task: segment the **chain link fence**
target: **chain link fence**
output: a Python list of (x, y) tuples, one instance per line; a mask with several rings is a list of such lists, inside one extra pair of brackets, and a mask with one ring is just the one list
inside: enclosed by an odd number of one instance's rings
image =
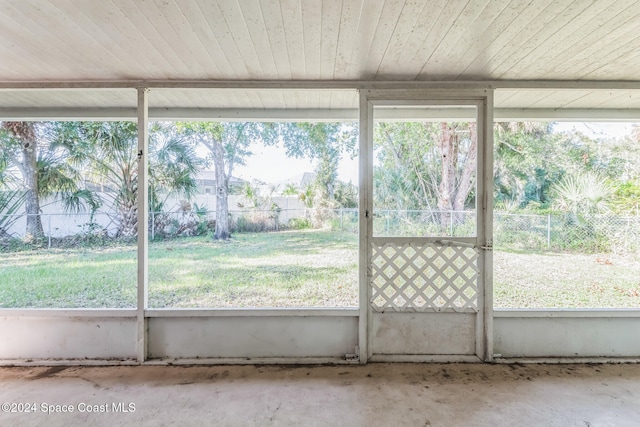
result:
[(439, 211), (417, 210), (400, 210), (380, 209), (375, 211), (373, 223), (373, 236), (395, 236), (399, 237), (422, 236), (453, 237), (467, 237), (474, 236), (476, 232), (476, 216), (474, 211)]
[[(537, 215), (494, 212), (494, 245), (497, 249), (570, 251), (591, 253), (602, 252), (640, 252), (640, 217), (604, 215), (563, 214)], [(10, 250), (26, 247), (67, 248), (85, 245), (96, 246), (135, 242), (136, 235), (124, 235), (122, 220), (117, 214), (102, 213), (82, 214), (40, 214), (44, 234), (37, 239), (25, 234), (27, 215), (0, 215), (0, 250)], [(278, 209), (274, 210), (233, 210), (229, 212), (231, 232), (269, 232), (294, 229), (319, 228), (351, 233), (358, 233), (358, 209)], [(473, 211), (456, 212), (405, 210), (377, 210), (373, 216), (374, 236), (426, 236), (463, 237), (475, 235), (476, 217)], [(150, 212), (149, 217), (149, 237), (151, 241), (201, 235), (213, 235), (215, 228), (215, 211), (193, 210), (170, 212)]]
[(494, 246), (498, 248), (513, 249), (569, 251), (590, 253), (607, 252), (635, 252), (640, 250), (640, 216), (590, 215), (572, 213), (541, 215), (531, 215), (494, 213)]

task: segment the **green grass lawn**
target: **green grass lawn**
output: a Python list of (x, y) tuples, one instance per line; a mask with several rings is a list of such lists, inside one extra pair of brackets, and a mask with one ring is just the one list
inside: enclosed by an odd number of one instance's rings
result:
[[(231, 241), (217, 242), (205, 237), (191, 238), (151, 243), (149, 249), (149, 303), (152, 308), (179, 307), (338, 307), (357, 306), (358, 287), (357, 236), (353, 234), (319, 231), (298, 231), (294, 232), (237, 234)], [(43, 250), (0, 254), (2, 261), (0, 268), (0, 307), (77, 308), (109, 307), (114, 308), (135, 307), (136, 287), (136, 246), (103, 249)]]
[[(358, 303), (358, 276), (357, 235), (325, 231), (290, 231), (274, 233), (236, 234), (229, 242), (215, 242), (205, 237), (189, 238), (151, 243), (149, 251), (149, 299), (151, 307), (355, 307)], [(42, 250), (6, 253), (0, 253), (0, 307), (81, 308), (110, 308), (135, 307), (136, 287), (136, 246), (121, 246), (109, 248), (81, 248), (69, 250)], [(563, 307), (567, 308), (640, 307), (640, 261), (633, 257), (555, 253), (523, 253), (496, 251), (494, 255), (494, 305), (498, 308), (526, 308)]]
[(494, 251), (494, 307), (499, 308), (640, 308), (640, 261), (636, 255), (618, 256), (611, 254), (541, 253), (526, 253)]
[(136, 295), (136, 250), (134, 246), (103, 249), (39, 250), (10, 253), (0, 253), (2, 261), (0, 268), (0, 307), (9, 308), (17, 307), (60, 308), (135, 307)]
[(291, 232), (238, 234), (230, 242), (213, 242), (207, 238), (172, 241), (152, 245), (150, 249), (149, 275), (150, 307), (340, 307), (357, 306), (358, 285), (357, 236), (353, 234), (311, 231)]

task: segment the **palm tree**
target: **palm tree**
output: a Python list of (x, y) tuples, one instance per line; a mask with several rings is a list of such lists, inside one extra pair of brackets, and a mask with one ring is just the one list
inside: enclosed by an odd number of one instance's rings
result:
[(36, 135), (36, 122), (5, 122), (1, 123), (4, 131), (2, 141), (3, 149), (12, 153), (13, 163), (20, 171), (26, 190), (24, 199), (27, 218), (26, 234), (37, 238), (44, 235), (40, 214), (40, 204), (38, 182), (37, 164), (38, 152), (38, 143)]
[[(4, 121), (0, 129), (0, 146), (3, 152), (2, 159), (2, 168), (5, 172), (11, 166), (15, 166), (20, 173), (22, 183), (18, 184), (14, 176), (13, 183), (13, 191), (18, 191), (17, 187), (25, 188), (19, 197), (5, 193), (6, 208), (16, 212), (24, 204), (26, 216), (26, 235), (35, 238), (43, 237), (44, 233), (41, 218), (41, 199), (52, 196), (62, 201), (67, 211), (79, 211), (88, 206), (94, 211), (98, 206), (98, 201), (91, 192), (78, 187), (79, 175), (69, 162), (69, 152), (65, 147), (55, 141), (55, 122), (8, 122)], [(4, 173), (3, 188), (7, 187), (9, 174)]]
[(608, 183), (606, 179), (593, 172), (584, 172), (565, 176), (553, 187), (556, 194), (556, 204), (559, 209), (572, 212), (574, 214), (605, 213), (609, 211), (608, 200), (614, 193), (614, 188)]
[[(137, 135), (137, 124), (133, 122), (68, 122), (59, 124), (59, 139), (72, 150), (74, 164), (80, 169), (86, 171), (87, 180), (102, 187), (102, 196), (116, 212), (118, 225), (116, 237), (132, 237), (137, 235), (137, 200), (138, 178)], [(154, 123), (149, 136), (149, 194), (150, 208), (154, 211), (162, 210), (167, 197), (174, 193), (184, 194), (189, 199), (195, 191), (197, 186), (194, 176), (200, 164), (193, 147), (175, 131), (174, 127), (165, 123)]]
[(281, 193), (282, 196), (296, 196), (298, 195), (300, 191), (298, 187), (295, 183), (287, 183)]

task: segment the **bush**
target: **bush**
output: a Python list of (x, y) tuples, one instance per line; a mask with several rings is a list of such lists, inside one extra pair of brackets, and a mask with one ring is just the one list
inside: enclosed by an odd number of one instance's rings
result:
[(278, 213), (271, 211), (248, 211), (236, 217), (231, 217), (231, 228), (232, 232), (260, 232), (275, 231), (279, 230)]
[(303, 217), (299, 217), (297, 218), (291, 218), (288, 223), (287, 227), (290, 229), (295, 230), (309, 229), (313, 228), (311, 220), (307, 218)]
[(598, 227), (594, 217), (585, 217), (581, 215), (567, 214), (562, 216), (557, 217), (556, 223), (552, 225), (552, 248), (562, 250), (570, 250), (590, 253), (607, 252), (611, 250), (611, 244), (608, 234), (600, 227)]

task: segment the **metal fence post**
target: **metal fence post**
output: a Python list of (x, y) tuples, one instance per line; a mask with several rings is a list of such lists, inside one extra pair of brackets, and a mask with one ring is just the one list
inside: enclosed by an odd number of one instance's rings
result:
[(343, 232), (344, 232), (344, 209), (341, 208), (340, 211), (340, 231)]
[(453, 223), (454, 219), (454, 211), (452, 210), (450, 214), (450, 236), (453, 237), (454, 233), (454, 227)]
[(151, 240), (153, 241), (155, 238), (155, 212), (151, 212)]
[(51, 249), (51, 216), (49, 213), (48, 218), (48, 249)]
[(549, 213), (547, 216), (547, 245), (548, 249), (550, 249), (551, 243), (551, 216)]
[(387, 235), (390, 231), (390, 220), (391, 210), (389, 209), (387, 210), (386, 227), (386, 233)]

